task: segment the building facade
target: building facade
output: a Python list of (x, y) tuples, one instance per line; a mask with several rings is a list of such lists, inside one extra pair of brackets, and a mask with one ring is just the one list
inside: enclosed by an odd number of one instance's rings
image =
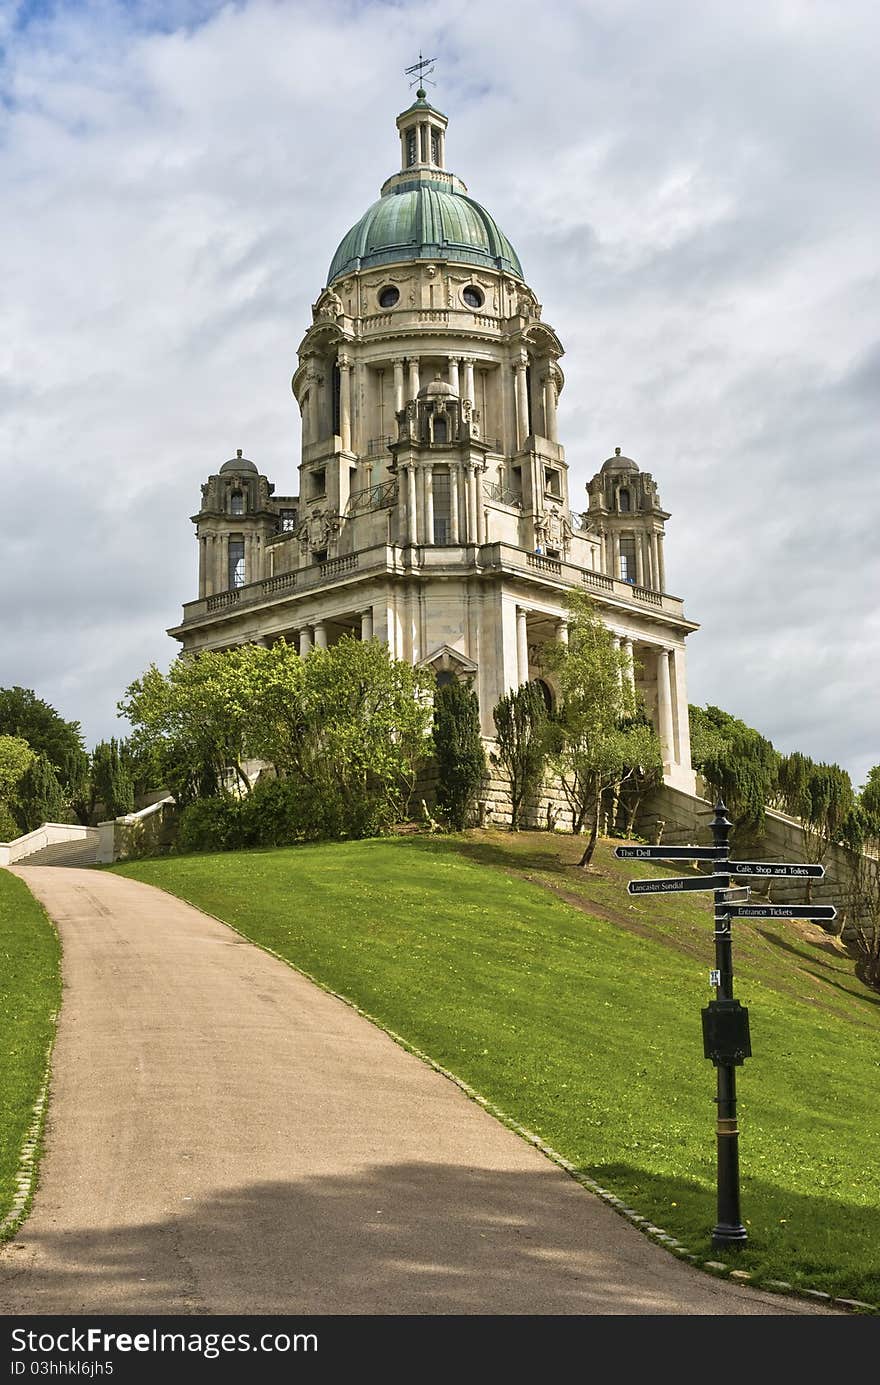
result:
[(240, 451), (207, 479), (195, 523), (199, 548), (199, 598), (184, 604), (182, 622), (168, 632), (189, 652), (284, 639), (304, 654), (346, 636), (382, 639), (396, 657), (432, 667), (440, 680), (471, 679), (478, 694), (484, 736), (494, 735), (492, 711), (500, 696), (528, 679), (541, 679), (549, 702), (556, 694), (542, 654), (547, 643), (567, 638), (566, 595), (573, 589), (589, 592), (627, 656), (633, 677), (661, 737), (666, 781), (692, 793), (684, 641), (696, 626), (684, 616), (682, 600), (665, 592), (664, 512), (653, 478), (617, 449), (588, 484), (586, 509), (573, 508), (557, 419), (563, 347), (526, 280), (516, 252), (494, 220), (445, 166), (446, 116), (429, 104), (421, 88), (414, 104), (397, 118), (402, 166), (339, 245), (302, 342), (292, 388), (303, 420), (298, 495), (282, 495)]

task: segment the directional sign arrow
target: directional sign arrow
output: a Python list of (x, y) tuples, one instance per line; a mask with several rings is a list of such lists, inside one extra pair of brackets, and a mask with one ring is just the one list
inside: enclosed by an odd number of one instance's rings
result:
[(730, 861), (725, 864), (732, 874), (765, 877), (809, 878), (822, 879), (825, 874), (825, 866), (814, 864), (797, 864), (777, 862), (750, 862)]
[(658, 893), (692, 891), (709, 891), (726, 887), (729, 878), (725, 876), (701, 876), (647, 880), (632, 880), (628, 882), (627, 889), (629, 894)]
[(725, 856), (726, 852), (724, 847), (706, 846), (649, 846), (637, 844), (629, 844), (616, 847), (614, 853), (617, 858), (622, 859), (671, 860), (716, 860)]
[(832, 921), (838, 916), (835, 906), (810, 905), (744, 905), (733, 904), (724, 906), (729, 917), (752, 918), (804, 919)]
[(719, 896), (718, 903), (746, 902), (750, 897), (750, 887), (744, 886), (723, 889), (718, 892)]

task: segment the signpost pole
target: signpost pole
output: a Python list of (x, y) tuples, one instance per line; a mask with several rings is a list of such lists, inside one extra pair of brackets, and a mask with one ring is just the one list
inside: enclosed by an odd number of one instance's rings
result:
[[(747, 1239), (747, 1232), (741, 1221), (735, 1067), (733, 1063), (718, 1062), (716, 1066), (717, 1078), (717, 1222), (712, 1232), (712, 1243), (718, 1248), (743, 1244)], [(724, 904), (725, 890), (714, 891), (715, 941), (716, 968), (720, 973), (720, 983), (716, 997), (722, 1001), (733, 1001), (733, 975), (731, 921)], [(729, 860), (729, 838), (732, 825), (723, 801), (719, 800), (716, 804), (712, 828), (714, 846), (724, 848), (724, 860), (718, 859), (713, 868), (717, 874), (724, 874)]]

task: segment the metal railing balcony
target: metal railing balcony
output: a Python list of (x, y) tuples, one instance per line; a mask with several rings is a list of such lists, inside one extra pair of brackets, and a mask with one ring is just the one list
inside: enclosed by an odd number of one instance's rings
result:
[(350, 494), (345, 513), (349, 517), (355, 514), (392, 507), (397, 501), (398, 495), (398, 487), (396, 478), (388, 481), (356, 491)]
[(498, 503), (522, 509), (522, 496), (520, 492), (504, 487), (500, 483), (489, 481), (483, 481), (483, 492), (486, 497)]

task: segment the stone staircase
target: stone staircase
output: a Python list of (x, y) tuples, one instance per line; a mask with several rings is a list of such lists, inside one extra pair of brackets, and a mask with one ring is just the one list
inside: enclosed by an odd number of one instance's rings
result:
[(29, 866), (34, 865), (43, 865), (67, 867), (77, 867), (96, 864), (98, 859), (98, 843), (96, 835), (95, 840), (59, 842), (48, 845), (24, 857), (19, 858), (18, 864)]
[(8, 843), (0, 843), (0, 866), (15, 864), (78, 867), (96, 864), (98, 860), (100, 833), (97, 828), (86, 827), (70, 824), (46, 824)]

